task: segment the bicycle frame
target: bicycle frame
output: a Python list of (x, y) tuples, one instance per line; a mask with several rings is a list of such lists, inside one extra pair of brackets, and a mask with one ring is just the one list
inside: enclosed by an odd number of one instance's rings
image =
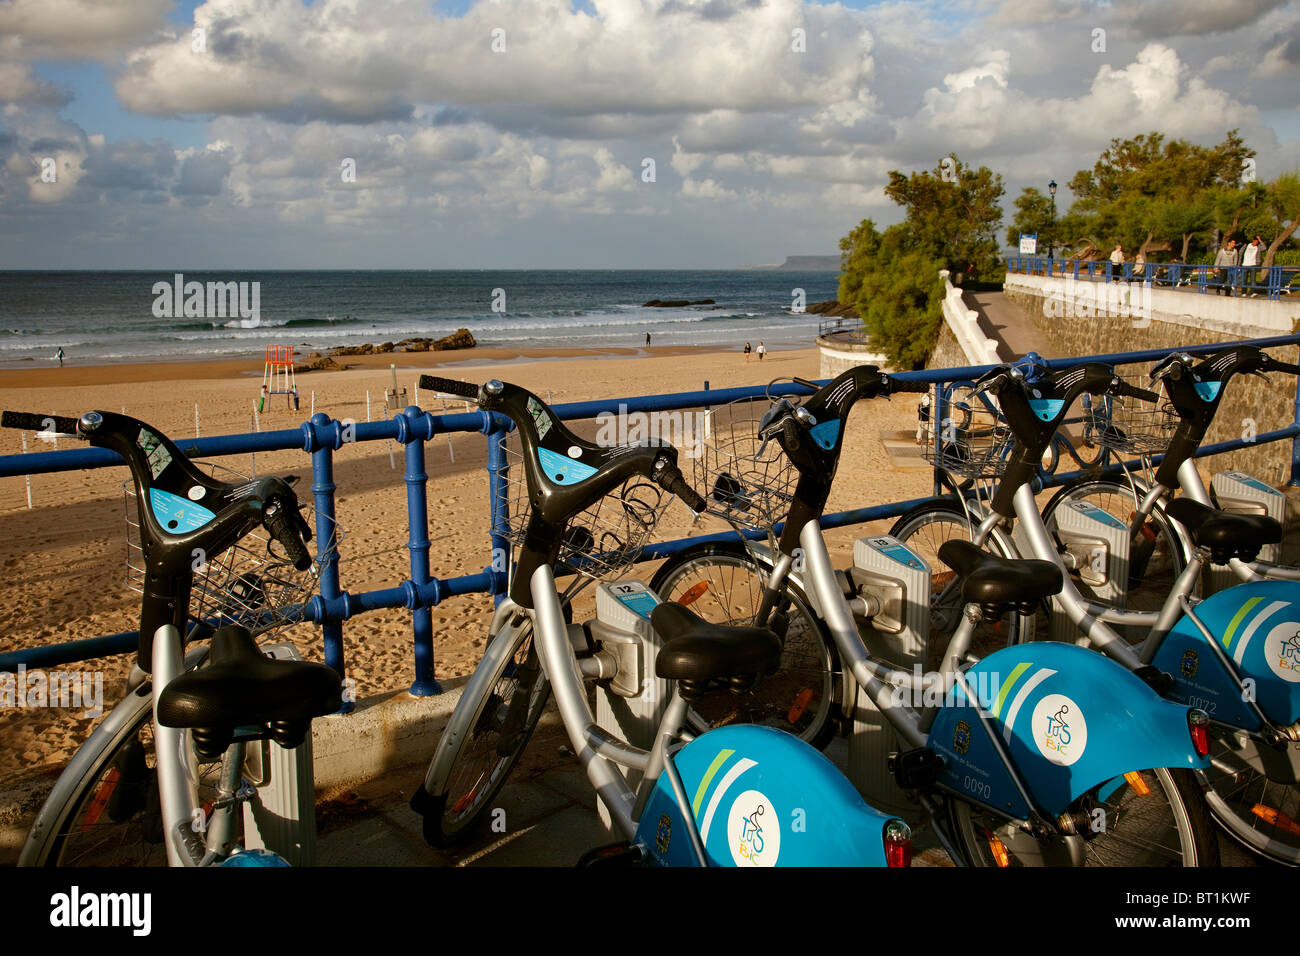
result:
[[(775, 865), (779, 855), (785, 864), (886, 865), (881, 835), (893, 818), (866, 806), (845, 778), (819, 753), (793, 736), (764, 727), (738, 726), (711, 731), (696, 738), (683, 730), (688, 707), (675, 684), (648, 752), (618, 739), (598, 725), (587, 700), (584, 678), (601, 676), (599, 662), (588, 666), (575, 655), (551, 567), (543, 564), (533, 572), (528, 585), (534, 608), (526, 612), (516, 606), (497, 612), (501, 621), (513, 613), (527, 613), (532, 619), (537, 651), (573, 749), (617, 831), (656, 862), (708, 866), (710, 860), (725, 860), (728, 852), (737, 864)], [(745, 809), (754, 814), (770, 804), (776, 819), (765, 823), (767, 838), (737, 840), (731, 831)], [(797, 808), (805, 814), (801, 839), (781, 845), (781, 808)], [(624, 769), (643, 774), (634, 792)], [(713, 819), (726, 819), (728, 824), (711, 830)], [(686, 832), (686, 843), (672, 835)]]
[[(997, 700), (981, 699), (958, 666), (966, 656), (982, 612), (969, 604), (937, 674), (921, 675), (874, 659), (863, 641), (852, 611), (838, 584), (818, 521), (806, 522), (798, 538), (804, 561), (803, 588), (832, 635), (848, 673), (868, 695), (909, 749), (930, 748), (943, 755), (947, 765), (934, 782), (937, 787), (1031, 831), (1068, 836), (1059, 819), (1069, 804), (1090, 789), (1140, 767), (1202, 765), (1190, 747), (1186, 711), (1161, 700), (1140, 681), (1092, 653), (1065, 645), (1023, 645), (998, 651), (984, 659), (984, 677), (1006, 665), (1007, 682), (998, 681)], [(1096, 763), (1076, 763), (1065, 773), (1030, 744), (1030, 721), (1015, 721), (1025, 703), (1067, 686), (1071, 695), (1098, 715), (1097, 729), (1125, 709), (1126, 733), (1105, 741), (1091, 754)], [(772, 565), (759, 620), (794, 567), (790, 556), (781, 554)], [(922, 697), (923, 705), (917, 710), (898, 700), (896, 688), (905, 688)], [(1154, 731), (1133, 738), (1131, 721), (1140, 712), (1139, 724)], [(1015, 686), (1017, 703), (1003, 711), (1003, 697)], [(933, 813), (937, 807), (932, 794), (921, 793), (921, 803)], [(1068, 673), (1069, 685), (1048, 685), (1057, 673)], [(951, 743), (959, 733), (968, 734), (966, 748)], [(941, 828), (936, 827), (949, 853), (958, 859)], [(982, 781), (963, 770), (978, 766)], [(938, 703), (925, 703), (937, 690), (942, 692)], [(1022, 675), (1033, 676), (1018, 685)]]
[[(1236, 587), (1194, 608), (1190, 600), (1195, 583), (1208, 558), (1208, 549), (1193, 548), (1186, 566), (1159, 612), (1138, 612), (1106, 607), (1087, 601), (1074, 586), (1038, 510), (1031, 486), (1024, 484), (1014, 493), (1015, 514), (1033, 557), (1055, 562), (1065, 578), (1058, 599), (1068, 618), (1086, 635), (1082, 640), (1133, 671), (1149, 666), (1172, 674), (1175, 684), (1168, 697), (1209, 710), (1212, 722), (1261, 735), (1271, 743), (1280, 743), (1294, 735), (1292, 726), (1300, 715), (1300, 695), (1289, 691), (1278, 672), (1253, 659), (1243, 665), (1247, 634), (1231, 659), (1220, 644), (1230, 640), (1242, 617), (1230, 615), (1223, 622), (1222, 641), (1201, 617), (1221, 614), (1220, 607), (1230, 602), (1244, 614), (1265, 598), (1262, 594), (1240, 591), (1272, 583), (1300, 599), (1287, 582), (1262, 582)], [(1134, 648), (1107, 623), (1148, 627), (1148, 635)], [(1276, 599), (1287, 595), (1269, 593), (1271, 614), (1283, 610), (1288, 602)], [(1270, 721), (1261, 704), (1284, 716)], [(1207, 657), (1213, 663), (1206, 668), (1200, 658)], [(1195, 470), (1189, 461), (1187, 471)]]

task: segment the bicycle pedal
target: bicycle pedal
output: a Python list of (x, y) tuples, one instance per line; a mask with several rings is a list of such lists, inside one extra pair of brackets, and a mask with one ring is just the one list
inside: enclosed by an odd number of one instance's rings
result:
[(645, 859), (644, 851), (639, 845), (623, 842), (599, 847), (589, 851), (582, 856), (576, 865), (580, 867), (619, 866), (634, 866), (643, 863)]
[(901, 789), (908, 790), (924, 789), (932, 785), (937, 779), (944, 766), (943, 759), (931, 749), (922, 747), (907, 751), (894, 753), (889, 756), (887, 767)]

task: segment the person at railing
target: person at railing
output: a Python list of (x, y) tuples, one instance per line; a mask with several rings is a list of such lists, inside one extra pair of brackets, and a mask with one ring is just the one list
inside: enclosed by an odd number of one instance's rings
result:
[(1235, 238), (1225, 238), (1216, 256), (1214, 265), (1218, 270), (1216, 278), (1217, 282), (1216, 294), (1225, 295), (1232, 295), (1233, 291), (1229, 286), (1229, 280), (1233, 271), (1239, 264), (1239, 253), (1236, 247)]
[(1145, 253), (1140, 249), (1135, 256), (1132, 274), (1134, 280), (1141, 281), (1145, 281), (1146, 263)]
[(1117, 241), (1115, 247), (1110, 256), (1110, 264), (1108, 278), (1111, 282), (1118, 278), (1117, 273), (1122, 273), (1122, 265), (1124, 261), (1124, 256), (1121, 243)]
[(1258, 294), (1248, 289), (1255, 284), (1262, 253), (1264, 249), (1261, 237), (1257, 234), (1251, 242), (1244, 247), (1241, 260), (1242, 270), (1242, 284), (1246, 289), (1249, 296), (1253, 297)]

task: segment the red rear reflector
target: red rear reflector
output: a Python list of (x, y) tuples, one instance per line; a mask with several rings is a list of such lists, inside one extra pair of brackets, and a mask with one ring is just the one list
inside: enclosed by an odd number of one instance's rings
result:
[(1195, 749), (1199, 756), (1204, 757), (1208, 755), (1210, 747), (1209, 746), (1208, 732), (1206, 726), (1192, 726), (1191, 733)]
[(909, 867), (912, 857), (911, 834), (910, 829), (902, 820), (891, 820), (886, 824), (884, 844), (887, 866), (892, 867)]

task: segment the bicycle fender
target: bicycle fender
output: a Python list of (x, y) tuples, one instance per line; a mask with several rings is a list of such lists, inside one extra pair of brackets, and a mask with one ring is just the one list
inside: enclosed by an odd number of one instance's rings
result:
[[(705, 733), (677, 752), (672, 759), (681, 779), (710, 866), (885, 866), (884, 827), (892, 818), (869, 807), (843, 775), (823, 754), (794, 736), (769, 727), (736, 724)], [(685, 821), (666, 776), (660, 775), (639, 821), (636, 839), (659, 864), (678, 866), (697, 865)]]
[[(1028, 791), (1045, 814), (1060, 815), (1082, 794), (1127, 772), (1155, 768), (1198, 768), (1208, 765), (1195, 751), (1188, 723), (1188, 707), (1164, 700), (1124, 667), (1093, 651), (1066, 644), (1038, 641), (993, 652), (965, 673), (966, 681), (990, 719), (989, 727), (1004, 744)], [(936, 719), (927, 744), (946, 761), (938, 782), (947, 788), (1020, 819), (1030, 812), (993, 746), (976, 710), (959, 686)]]
[[(1254, 682), (1247, 686), (1262, 713), (1283, 728), (1300, 720), (1300, 582), (1267, 580), (1243, 583), (1216, 593), (1194, 608), (1198, 618), (1219, 641), (1219, 645), (1237, 669), (1240, 677)], [(1152, 663), (1173, 676), (1176, 682), (1168, 698), (1205, 709), (1214, 720), (1252, 731), (1259, 729), (1259, 721), (1243, 698), (1243, 688), (1223, 666), (1194, 623), (1185, 615), (1167, 635)]]

